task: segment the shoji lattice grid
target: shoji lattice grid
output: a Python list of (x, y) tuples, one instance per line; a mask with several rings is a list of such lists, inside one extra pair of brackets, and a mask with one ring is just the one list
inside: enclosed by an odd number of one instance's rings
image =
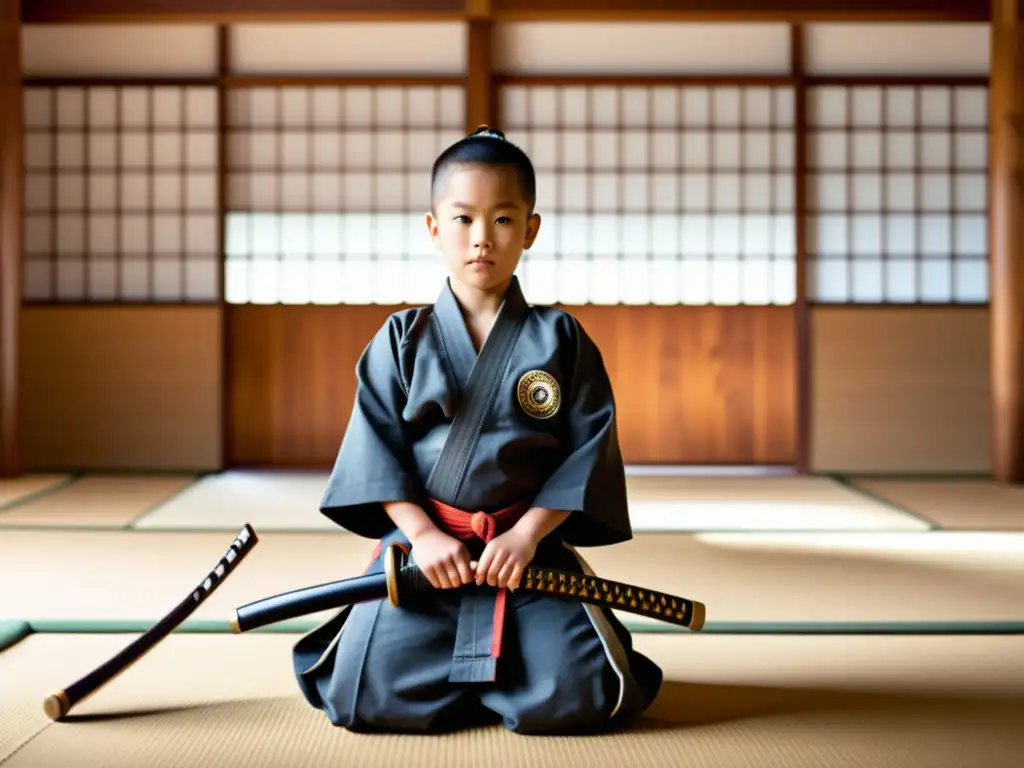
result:
[(809, 91), (809, 100), (808, 281), (809, 299), (824, 303), (980, 303), (988, 300), (987, 183), (987, 89), (983, 86), (929, 86), (817, 87)]
[(217, 93), (213, 87), (32, 87), (25, 91), (25, 238), (24, 293), (26, 301), (185, 301), (206, 302), (218, 300), (220, 259), (217, 214)]
[(426, 85), (318, 85), (238, 88), (229, 97), (228, 204), (225, 291), (229, 303), (347, 304), (425, 302), (435, 300), (445, 274), (442, 260), (429, 239), (424, 218), (430, 206), (430, 170), (440, 150), (465, 134), (463, 89), (459, 86)]
[(519, 272), (529, 298), (536, 303), (599, 304), (791, 304), (795, 299), (794, 93), (790, 87), (761, 86), (509, 85), (502, 87), (502, 128), (532, 156), (538, 175), (538, 209), (544, 219), (538, 241), (525, 257)]

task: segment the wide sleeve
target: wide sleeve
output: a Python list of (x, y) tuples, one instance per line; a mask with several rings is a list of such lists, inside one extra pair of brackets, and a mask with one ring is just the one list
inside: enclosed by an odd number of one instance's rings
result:
[(378, 539), (394, 529), (394, 524), (381, 504), (388, 501), (421, 502), (422, 495), (412, 470), (413, 464), (403, 428), (402, 411), (407, 396), (401, 373), (400, 358), (403, 335), (400, 322), (393, 316), (377, 333), (363, 352), (356, 366), (357, 388), (349, 421), (320, 506), (321, 513), (339, 525), (358, 535)]
[(558, 530), (565, 541), (571, 545), (596, 546), (618, 543), (633, 538), (628, 509), (624, 466), (617, 435), (615, 403), (610, 380), (598, 348), (577, 322), (572, 318), (571, 349), (573, 346), (571, 384), (565, 396), (567, 445), (565, 458), (548, 479), (533, 500), (534, 506), (573, 512)]

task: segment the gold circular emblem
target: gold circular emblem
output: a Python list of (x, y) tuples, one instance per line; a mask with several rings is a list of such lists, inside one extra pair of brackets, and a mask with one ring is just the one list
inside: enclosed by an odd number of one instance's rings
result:
[(536, 418), (546, 419), (552, 417), (558, 412), (560, 404), (560, 392), (556, 381), (550, 374), (539, 370), (532, 370), (522, 375), (517, 386), (517, 396), (519, 404), (527, 414)]

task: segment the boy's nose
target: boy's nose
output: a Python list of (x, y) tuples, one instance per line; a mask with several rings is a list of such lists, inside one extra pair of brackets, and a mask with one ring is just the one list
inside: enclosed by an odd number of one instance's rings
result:
[(491, 247), (491, 243), (490, 232), (485, 229), (477, 232), (473, 239), (474, 243), (474, 247), (480, 248), (487, 247)]

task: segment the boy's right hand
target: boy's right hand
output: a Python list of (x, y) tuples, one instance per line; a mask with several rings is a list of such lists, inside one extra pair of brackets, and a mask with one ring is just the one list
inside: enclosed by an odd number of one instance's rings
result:
[(412, 554), (416, 564), (424, 574), (434, 588), (441, 589), (457, 588), (474, 580), (469, 551), (461, 541), (435, 528), (426, 532), (411, 542)]

